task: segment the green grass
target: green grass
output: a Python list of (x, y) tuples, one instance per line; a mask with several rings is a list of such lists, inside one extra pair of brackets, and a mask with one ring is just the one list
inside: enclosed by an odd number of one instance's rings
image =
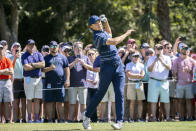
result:
[[(149, 122), (147, 123), (124, 123), (122, 131), (196, 131), (196, 122)], [(42, 131), (77, 131), (84, 130), (82, 126), (82, 123), (76, 123), (54, 124), (45, 123), (43, 124), (39, 124), (33, 123), (35, 124), (0, 124), (0, 131)], [(93, 123), (91, 124), (92, 128), (92, 131), (111, 131), (113, 130), (110, 123)]]

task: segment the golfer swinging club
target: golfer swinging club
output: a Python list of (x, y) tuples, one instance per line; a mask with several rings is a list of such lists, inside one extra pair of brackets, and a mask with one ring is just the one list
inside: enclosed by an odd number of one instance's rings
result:
[[(125, 77), (124, 70), (124, 66), (122, 63), (117, 51), (116, 45), (122, 42), (126, 37), (130, 35), (133, 30), (127, 30), (127, 32), (120, 36), (113, 38), (112, 37), (112, 33), (109, 24), (104, 14), (99, 17), (95, 15), (94, 15), (89, 18), (89, 19), (88, 23), (94, 34), (93, 38), (94, 42), (94, 46), (98, 49), (100, 56), (100, 77), (99, 88), (96, 94), (95, 95), (87, 108), (86, 112), (83, 113), (83, 127), (88, 130), (92, 129), (91, 128), (90, 121), (90, 117), (93, 113), (100, 102), (104, 96), (111, 82), (113, 83), (114, 90), (115, 92), (116, 110), (116, 114), (117, 118), (116, 123), (113, 124), (112, 127), (119, 130), (122, 128), (123, 119), (124, 111), (124, 83)], [(105, 30), (103, 29), (101, 21), (105, 22), (104, 23)]]

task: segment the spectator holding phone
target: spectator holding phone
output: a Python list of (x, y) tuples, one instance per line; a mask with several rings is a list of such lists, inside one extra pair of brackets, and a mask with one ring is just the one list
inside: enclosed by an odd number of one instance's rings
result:
[[(11, 47), (11, 51), (12, 55), (10, 58), (12, 62), (14, 70), (14, 77), (13, 75), (14, 80), (13, 84), (14, 98), (14, 122), (16, 123), (20, 123), (20, 116), (22, 116), (22, 122), (26, 123), (26, 98), (24, 90), (24, 82), (23, 71), (23, 67), (21, 61), (21, 47), (20, 43), (16, 42), (14, 42)], [(21, 112), (23, 114), (20, 114), (20, 110), (19, 106), (21, 100), (22, 109)]]

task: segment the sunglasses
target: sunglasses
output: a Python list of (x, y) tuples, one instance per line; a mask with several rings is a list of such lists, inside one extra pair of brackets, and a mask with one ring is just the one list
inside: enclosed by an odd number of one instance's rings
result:
[(172, 47), (168, 47), (165, 49), (172, 49)]
[(50, 48), (57, 48), (57, 45), (51, 45)]
[(158, 50), (162, 50), (164, 48), (161, 46), (155, 48)]
[(183, 47), (182, 50), (188, 50), (190, 48), (187, 47)]
[(139, 58), (139, 55), (136, 55), (132, 57)]
[(93, 53), (89, 53), (88, 56), (93, 56), (95, 54)]

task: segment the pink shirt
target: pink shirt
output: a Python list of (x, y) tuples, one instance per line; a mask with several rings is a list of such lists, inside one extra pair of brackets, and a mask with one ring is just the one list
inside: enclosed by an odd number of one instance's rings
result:
[(192, 81), (192, 72), (186, 72), (185, 70), (186, 68), (193, 71), (194, 65), (194, 60), (192, 58), (188, 57), (185, 59), (184, 59), (180, 57), (179, 57), (176, 59), (175, 60), (172, 67), (172, 71), (175, 72), (173, 71), (177, 72), (177, 80), (179, 81), (177, 81), (179, 85), (183, 85), (190, 84)]

